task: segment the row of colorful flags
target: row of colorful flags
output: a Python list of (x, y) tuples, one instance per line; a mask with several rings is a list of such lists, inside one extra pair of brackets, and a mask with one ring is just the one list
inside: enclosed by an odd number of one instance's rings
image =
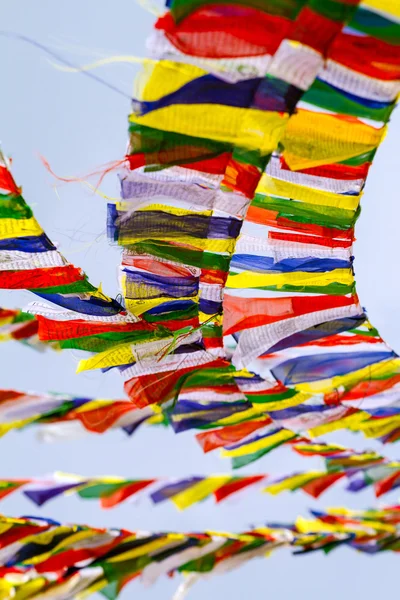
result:
[(178, 509), (182, 510), (212, 497), (218, 503), (250, 488), (254, 488), (273, 495), (288, 491), (302, 490), (310, 496), (317, 498), (339, 481), (347, 480), (347, 491), (358, 492), (372, 486), (377, 498), (400, 487), (400, 461), (390, 460), (373, 451), (360, 452), (342, 447), (321, 443), (304, 442), (292, 445), (293, 450), (304, 457), (319, 456), (325, 459), (325, 471), (304, 471), (277, 478), (267, 474), (240, 475), (236, 474), (192, 475), (181, 478), (163, 477), (141, 478), (127, 478), (111, 476), (88, 477), (58, 472), (44, 477), (13, 479), (0, 479), (0, 500), (18, 491), (39, 507), (60, 496), (78, 495), (82, 499), (98, 499), (103, 508), (111, 508), (129, 499), (137, 499), (145, 495), (155, 505), (170, 500)]
[(321, 550), (326, 554), (341, 545), (370, 555), (388, 551), (399, 552), (400, 507), (396, 506), (360, 511), (338, 508), (325, 511), (313, 511), (309, 519), (300, 517), (292, 524), (268, 524), (237, 533), (207, 531), (183, 533), (175, 532), (134, 532), (123, 529), (99, 529), (87, 525), (63, 524), (45, 518), (11, 518), (0, 515), (0, 543), (2, 551), (0, 557), (0, 592), (3, 598), (73, 598), (81, 600), (98, 591), (109, 600), (114, 600), (122, 589), (135, 578), (150, 585), (161, 576), (179, 574), (186, 577), (178, 591), (180, 599), (196, 579), (230, 571), (257, 557), (266, 557), (279, 548), (289, 547), (295, 555)]

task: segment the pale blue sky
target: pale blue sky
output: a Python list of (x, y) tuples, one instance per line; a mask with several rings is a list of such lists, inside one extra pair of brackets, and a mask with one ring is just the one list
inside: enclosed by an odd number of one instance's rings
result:
[[(116, 294), (119, 250), (110, 248), (105, 238), (106, 201), (76, 185), (60, 185), (57, 196), (53, 188), (54, 181), (38, 161), (38, 153), (44, 155), (59, 175), (82, 175), (105, 163), (122, 158), (126, 144), (126, 128), (129, 100), (82, 75), (57, 71), (39, 49), (0, 36), (2, 67), (0, 105), (1, 122), (0, 139), (4, 152), (13, 157), (15, 175), (42, 226), (70, 260), (85, 269), (94, 283), (102, 282), (106, 293)], [(83, 474), (116, 474), (130, 477), (197, 474), (228, 471), (230, 465), (216, 454), (204, 455), (190, 433), (176, 436), (170, 431), (144, 429), (131, 439), (118, 432), (100, 437), (88, 436), (78, 441), (44, 445), (35, 440), (35, 432), (12, 433), (1, 440), (0, 477), (35, 476), (58, 470)], [(265, 560), (259, 559), (230, 574), (197, 584), (188, 596), (191, 600), (226, 598), (233, 600), (274, 597), (284, 600), (297, 596), (308, 600), (350, 598), (357, 594), (366, 599), (388, 596), (397, 586), (398, 556), (387, 554), (368, 558), (342, 548), (327, 557), (321, 554), (294, 558), (284, 549)], [(346, 494), (340, 484), (317, 503), (300, 493), (273, 498), (253, 491), (236, 500), (217, 506), (209, 501), (180, 514), (170, 505), (154, 508), (145, 500), (138, 505), (128, 503), (110, 512), (101, 511), (95, 502), (85, 502), (73, 497), (56, 501), (39, 511), (17, 494), (2, 502), (0, 510), (9, 515), (40, 514), (65, 521), (150, 530), (246, 529), (249, 525), (280, 520), (288, 522), (311, 507), (345, 505), (362, 508), (375, 503), (371, 491), (356, 495)], [(32, 37), (79, 65), (112, 55), (145, 55), (145, 40), (155, 18), (131, 0), (104, 2), (97, 0), (15, 0), (3, 1), (1, 29)], [(400, 348), (400, 321), (397, 316), (400, 283), (398, 275), (398, 191), (400, 112), (394, 114), (391, 130), (380, 150), (369, 179), (357, 231), (356, 268), (359, 295), (374, 323), (394, 349)], [(16, 343), (0, 344), (0, 387), (117, 398), (122, 395), (122, 383), (117, 373), (76, 375), (77, 354), (72, 352), (39, 354)], [(297, 459), (287, 450), (278, 450), (246, 470), (250, 472), (269, 472), (275, 475), (320, 466), (318, 461)], [(138, 581), (129, 585), (121, 598), (139, 597), (147, 600), (170, 599), (179, 580), (164, 580), (145, 590)], [(129, 95), (135, 68), (128, 65), (114, 65), (95, 72)], [(0, 292), (0, 306), (25, 306), (33, 297), (28, 292)], [(360, 448), (372, 446), (359, 437), (340, 435), (332, 439)], [(119, 194), (116, 176), (109, 176), (102, 189), (111, 196)], [(400, 448), (387, 447), (386, 454), (400, 457)], [(387, 503), (396, 502), (397, 494), (386, 496)]]

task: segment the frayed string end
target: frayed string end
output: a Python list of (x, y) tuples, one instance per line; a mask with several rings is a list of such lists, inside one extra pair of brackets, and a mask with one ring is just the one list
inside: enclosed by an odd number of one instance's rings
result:
[[(93, 190), (94, 193), (98, 193), (98, 189), (107, 175), (120, 169), (125, 164), (127, 159), (125, 158), (105, 164), (102, 168), (96, 170), (81, 177), (67, 176), (67, 177), (58, 175), (53, 171), (47, 159), (43, 156), (39, 154), (38, 156), (46, 170), (56, 179), (64, 183), (80, 183), (89, 187)], [(99, 178), (96, 185), (92, 185), (86, 180), (99, 175)]]

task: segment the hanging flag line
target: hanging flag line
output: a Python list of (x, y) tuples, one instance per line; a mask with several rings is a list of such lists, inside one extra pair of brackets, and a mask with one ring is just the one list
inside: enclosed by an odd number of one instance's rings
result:
[[(110, 241), (122, 246), (121, 285), (127, 310), (144, 325), (143, 337), (121, 349), (104, 352), (81, 363), (80, 370), (120, 368), (126, 392), (138, 407), (173, 402), (170, 420), (175, 430), (210, 426), (220, 420), (221, 430), (203, 433), (204, 446), (220, 445), (236, 467), (251, 463), (279, 445), (295, 441), (298, 435), (318, 436), (341, 428), (361, 431), (386, 443), (400, 438), (398, 406), (399, 359), (368, 320), (356, 293), (353, 263), (354, 229), (368, 172), (398, 98), (400, 87), (399, 15), (393, 4), (352, 1), (275, 3), (264, 6), (250, 1), (240, 7), (210, 7), (207, 2), (169, 1), (166, 13), (158, 19), (149, 46), (158, 63), (146, 65), (137, 82), (129, 123), (128, 161), (121, 173), (121, 200), (109, 204), (107, 227)], [(242, 18), (252, 25), (243, 32)]]
[[(220, 427), (200, 435), (205, 447), (223, 446), (223, 455), (232, 458), (234, 468), (251, 463), (279, 445), (299, 440), (299, 435), (318, 436), (342, 427), (388, 442), (400, 438), (400, 412), (396, 405), (400, 380), (400, 360), (367, 319), (356, 294), (353, 267), (354, 228), (368, 172), (398, 98), (400, 78), (399, 16), (395, 6), (384, 0), (365, 2), (342, 0), (332, 3), (297, 0), (265, 6), (251, 0), (243, 7), (227, 10), (204, 3), (170, 0), (165, 14), (157, 20), (150, 47), (157, 60), (146, 64), (137, 84), (129, 124), (129, 151), (121, 162), (121, 200), (110, 204), (107, 227), (110, 239), (123, 247), (121, 277), (125, 307), (107, 297), (61, 255), (40, 228), (10, 174), (7, 161), (1, 164), (0, 261), (0, 287), (31, 290), (60, 309), (38, 301), (31, 309), (38, 317), (40, 339), (95, 353), (80, 363), (79, 370), (119, 368), (127, 394), (137, 407), (169, 403), (172, 407), (170, 420), (176, 430)], [(251, 26), (243, 33), (243, 16)]]
[(48, 393), (24, 392), (13, 390), (0, 390), (0, 437), (13, 430), (22, 430), (34, 425), (41, 425), (37, 435), (46, 441), (50, 441), (61, 438), (71, 438), (87, 433), (101, 434), (108, 430), (120, 429), (130, 436), (143, 425), (168, 425), (167, 419), (160, 409), (149, 407), (138, 409), (127, 399), (112, 399), (90, 398), (58, 393)]
[(145, 496), (157, 505), (166, 501), (172, 502), (178, 509), (183, 510), (197, 503), (213, 497), (217, 504), (249, 488), (256, 488), (273, 495), (288, 491), (294, 492), (300, 489), (316, 499), (344, 477), (348, 480), (347, 491), (358, 492), (370, 486), (374, 487), (375, 495), (379, 497), (400, 486), (400, 461), (390, 460), (372, 451), (359, 452), (342, 447), (323, 443), (304, 443), (292, 445), (293, 450), (303, 456), (319, 456), (325, 459), (325, 471), (300, 472), (276, 479), (266, 474), (243, 475), (219, 474), (203, 476), (193, 475), (182, 478), (160, 477), (141, 479), (130, 479), (112, 476), (88, 477), (57, 472), (50, 476), (18, 479), (0, 479), (0, 500), (16, 492), (20, 492), (39, 507), (60, 496), (78, 495), (81, 499), (100, 500), (101, 508), (111, 508), (127, 500)]
[[(368, 171), (399, 94), (400, 65), (398, 14), (384, 2), (366, 5), (355, 0), (331, 3), (303, 1), (265, 6), (249, 1), (245, 7), (210, 7), (207, 2), (170, 1), (165, 14), (157, 20), (149, 46), (159, 62), (145, 69), (138, 79), (129, 124), (129, 163), (121, 173), (121, 200), (109, 204), (108, 229), (110, 240), (122, 246), (121, 283), (127, 309), (144, 323), (162, 322), (170, 337), (161, 343), (154, 330), (119, 354), (105, 352), (82, 363), (81, 369), (108, 368), (119, 362), (127, 393), (138, 406), (174, 400), (206, 404), (212, 396), (226, 406), (231, 398), (231, 414), (264, 404), (264, 413), (270, 413), (268, 403), (283, 402), (273, 417), (283, 428), (297, 431), (327, 425), (345, 418), (354, 423), (354, 406), (393, 397), (397, 392), (399, 359), (369, 323), (356, 295), (353, 262), (354, 228)], [(252, 24), (245, 34), (240, 19)], [(264, 449), (259, 444), (252, 454), (257, 455)]]
[[(143, 426), (155, 426), (172, 427), (179, 432), (182, 422), (178, 422), (179, 428), (175, 429), (177, 415), (180, 409), (179, 405), (171, 411), (165, 407), (149, 406), (139, 409), (127, 399), (112, 399), (90, 398), (57, 393), (39, 393), (0, 389), (0, 437), (13, 430), (22, 430), (39, 424), (38, 436), (45, 441), (76, 438), (86, 433), (103, 434), (108, 431), (121, 430), (130, 437)], [(355, 468), (368, 466), (368, 460), (381, 463), (380, 468), (365, 472), (365, 477), (373, 478), (370, 483), (377, 483), (393, 473), (393, 486), (397, 484), (396, 471), (396, 461), (391, 461), (374, 452), (359, 452), (339, 446), (316, 441), (281, 428), (277, 428), (270, 417), (262, 415), (255, 419), (232, 422), (214, 430), (218, 423), (208, 423), (199, 419), (199, 413), (195, 414), (198, 422), (193, 421), (193, 413), (190, 417), (200, 431), (195, 437), (205, 453), (222, 447), (222, 455), (230, 454), (236, 446), (236, 455), (233, 459), (233, 467), (239, 467), (246, 463), (248, 448), (257, 443), (263, 443), (263, 455), (268, 445), (269, 452), (281, 446), (289, 446), (304, 456), (319, 456), (326, 457), (326, 468), (330, 474), (321, 472), (313, 473), (316, 479), (315, 490), (318, 488), (317, 481), (322, 478), (320, 483), (333, 484), (338, 472), (334, 477), (331, 471), (346, 472), (346, 478), (356, 474)], [(301, 473), (292, 483), (289, 477), (287, 483), (296, 487), (307, 483), (307, 474)], [(369, 418), (366, 414), (359, 425), (367, 422), (372, 429), (374, 422), (379, 428), (381, 417)], [(221, 414), (221, 424), (230, 420), (225, 420)], [(364, 455), (367, 461), (366, 466), (362, 462)], [(241, 438), (241, 442), (237, 443), (235, 438)], [(337, 455), (336, 462), (331, 458)], [(242, 462), (240, 452), (244, 453)]]
[(172, 532), (134, 532), (124, 529), (101, 529), (83, 525), (64, 525), (52, 520), (35, 517), (10, 518), (0, 515), (1, 574), (0, 587), (3, 598), (67, 597), (82, 600), (97, 591), (110, 600), (114, 600), (129, 582), (139, 577), (144, 584), (151, 584), (164, 575), (180, 574), (190, 576), (179, 588), (176, 598), (182, 598), (190, 586), (198, 578), (224, 573), (240, 566), (253, 558), (267, 556), (278, 548), (289, 547), (295, 555), (321, 550), (327, 554), (340, 545), (371, 555), (387, 551), (398, 552), (400, 540), (400, 509), (397, 505), (383, 508), (358, 511), (340, 508), (312, 512), (309, 519), (300, 517), (292, 524), (270, 524), (237, 533), (207, 531), (186, 533)]
[[(106, 331), (121, 326), (123, 331), (130, 328), (135, 319), (127, 314), (119, 302), (104, 295), (100, 287), (93, 286), (83, 271), (70, 263), (57, 249), (36, 220), (31, 209), (22, 196), (22, 189), (17, 186), (10, 171), (10, 163), (0, 151), (0, 289), (28, 289), (41, 298), (51, 302), (59, 307), (58, 318), (63, 327), (65, 334), (63, 340), (72, 338), (75, 334), (79, 336), (80, 326), (84, 337), (85, 325), (95, 321), (102, 334), (101, 326)], [(61, 340), (53, 340), (59, 348), (70, 347)], [(41, 317), (37, 317), (38, 331)], [(39, 333), (42, 342), (50, 341), (42, 338)], [(57, 309), (50, 306), (49, 311)]]

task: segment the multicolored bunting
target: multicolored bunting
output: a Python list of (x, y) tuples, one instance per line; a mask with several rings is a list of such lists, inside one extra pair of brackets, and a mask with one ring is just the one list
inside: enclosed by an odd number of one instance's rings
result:
[(136, 498), (144, 494), (149, 497), (153, 504), (157, 505), (170, 500), (180, 511), (211, 497), (218, 503), (235, 494), (252, 486), (258, 485), (265, 481), (268, 475), (236, 476), (226, 475), (192, 476), (184, 478), (175, 478), (128, 479), (114, 476), (86, 477), (62, 473), (56, 473), (52, 475), (39, 478), (11, 479), (0, 479), (0, 499), (4, 498), (15, 492), (19, 491), (37, 506), (42, 506), (48, 502), (60, 496), (77, 494), (81, 499), (100, 500), (101, 508), (112, 508), (129, 499)]
[(399, 550), (400, 507), (394, 506), (376, 510), (356, 511), (341, 508), (312, 513), (313, 519), (298, 518), (293, 525), (268, 525), (238, 533), (205, 531), (196, 533), (133, 532), (123, 529), (99, 529), (84, 525), (63, 525), (55, 521), (41, 518), (16, 518), (0, 517), (0, 543), (2, 550), (0, 558), (0, 592), (3, 600), (15, 598), (75, 598), (81, 600), (98, 591), (109, 600), (114, 600), (126, 584), (139, 577), (143, 583), (151, 584), (161, 576), (179, 573), (189, 576), (179, 589), (179, 598), (183, 598), (188, 589), (198, 578), (227, 572), (257, 557), (265, 557), (278, 548), (289, 547), (297, 554), (321, 550), (327, 553), (339, 546), (345, 546), (367, 554)]
[[(137, 319), (127, 314), (120, 303), (105, 296), (100, 289), (93, 286), (82, 270), (69, 263), (49, 239), (35, 219), (31, 209), (22, 197), (22, 191), (16, 184), (10, 172), (10, 164), (0, 152), (0, 289), (28, 289), (41, 298), (58, 305), (60, 309), (40, 303), (35, 304), (38, 314), (52, 315), (54, 326), (62, 329), (62, 335), (52, 339), (40, 332), (40, 341), (51, 342), (60, 348), (81, 347), (88, 349), (102, 343), (101, 339), (109, 334), (111, 338), (103, 343), (114, 345), (113, 332), (117, 332), (116, 336), (131, 330), (132, 325)], [(81, 345), (72, 344), (74, 337), (81, 338)], [(37, 319), (40, 328), (41, 315)]]
[(113, 429), (120, 429), (130, 436), (142, 425), (166, 425), (167, 421), (162, 411), (149, 407), (138, 409), (128, 400), (118, 400), (77, 397), (59, 393), (38, 394), (13, 390), (0, 390), (0, 437), (15, 429), (19, 430), (34, 425), (42, 425), (39, 434), (42, 439), (50, 441), (55, 439), (75, 437), (87, 432), (100, 434)]
[[(228, 474), (220, 474), (204, 476), (189, 476), (182, 478), (127, 479), (113, 476), (89, 477), (60, 473), (40, 478), (10, 479), (0, 479), (0, 499), (18, 490), (38, 506), (42, 506), (50, 500), (62, 495), (78, 494), (82, 499), (99, 499), (103, 508), (111, 508), (124, 501), (145, 494), (155, 505), (170, 500), (180, 511), (212, 497), (218, 503), (251, 487), (273, 495), (288, 491), (294, 492), (300, 489), (314, 498), (318, 498), (340, 480), (347, 479), (347, 491), (358, 492), (370, 486), (374, 487), (375, 495), (378, 497), (400, 487), (400, 461), (390, 460), (372, 451), (357, 452), (349, 449), (318, 443), (315, 454), (325, 457), (325, 471), (315, 471), (299, 472), (276, 479), (263, 474), (241, 476)], [(312, 443), (293, 444), (293, 450), (307, 456), (312, 456)]]
[(127, 395), (138, 409), (162, 403), (176, 432), (192, 428), (210, 429), (197, 436), (205, 449), (220, 447), (236, 468), (251, 463), (281, 444), (299, 442), (304, 432), (313, 438), (343, 427), (390, 443), (400, 438), (400, 413), (396, 405), (400, 378), (400, 360), (368, 321), (356, 295), (353, 265), (354, 229), (368, 172), (400, 91), (400, 31), (398, 11), (391, 0), (339, 0), (247, 1), (241, 5), (210, 5), (204, 0), (170, 0), (166, 13), (158, 19), (149, 45), (152, 53), (137, 82), (129, 128), (129, 148), (121, 175), (121, 200), (109, 205), (107, 228), (111, 241), (123, 247), (121, 277), (125, 308), (89, 284), (83, 272), (67, 262), (43, 233), (14, 183), (5, 160), (0, 171), (1, 182), (0, 247), (4, 288), (27, 288), (62, 308), (36, 302), (30, 309), (38, 318), (40, 339), (94, 353), (79, 364), (79, 370), (119, 368)]
[[(139, 409), (128, 400), (97, 399), (71, 396), (66, 394), (24, 392), (13, 390), (0, 390), (0, 437), (15, 429), (20, 430), (35, 425), (40, 425), (39, 437), (46, 441), (78, 437), (86, 432), (102, 434), (110, 430), (120, 429), (129, 435), (135, 433), (142, 424), (151, 425), (172, 426), (176, 432), (184, 431), (189, 421), (191, 427), (203, 430), (195, 436), (205, 453), (221, 448), (222, 456), (231, 457), (234, 468), (239, 468), (283, 445), (288, 445), (302, 455), (315, 456), (339, 457), (348, 452), (350, 457), (357, 456), (356, 452), (340, 446), (314, 442), (283, 428), (277, 428), (272, 419), (264, 414), (254, 417), (254, 410), (235, 414), (229, 414), (229, 406), (214, 406), (212, 410), (199, 412), (193, 406), (191, 414), (189, 404), (183, 402), (171, 407), (166, 406), (162, 409), (154, 405)], [(367, 422), (372, 430), (374, 422), (379, 424), (379, 418), (373, 418), (363, 415), (363, 421), (348, 425), (355, 431)], [(399, 427), (394, 421), (392, 427)]]
[[(231, 405), (199, 404), (179, 401), (172, 410), (165, 411), (174, 430), (178, 432), (193, 428), (206, 430), (195, 436), (205, 452), (209, 452), (218, 448), (222, 449), (222, 456), (232, 458), (233, 468), (239, 468), (256, 460), (283, 444), (297, 444), (302, 441), (308, 442), (307, 437), (316, 438), (332, 431), (346, 428), (354, 432), (362, 432), (367, 438), (375, 438), (384, 443), (396, 442), (399, 438), (400, 414), (396, 403), (391, 407), (361, 410), (354, 409), (348, 414), (319, 427), (308, 430), (302, 435), (283, 427), (274, 418), (275, 410), (268, 409), (269, 416), (265, 414), (265, 403), (259, 409), (255, 403), (251, 408), (243, 408), (235, 413), (230, 413)], [(279, 412), (279, 403), (284, 401), (277, 398), (276, 403), (271, 401), (272, 408)], [(217, 416), (221, 416), (219, 423), (213, 420)], [(314, 444), (310, 447), (315, 448), (319, 444)]]
[[(129, 166), (121, 172), (121, 201), (109, 205), (108, 230), (110, 239), (123, 247), (121, 278), (126, 307), (148, 330), (141, 342), (128, 345), (122, 354), (106, 353), (84, 362), (81, 368), (107, 368), (120, 362), (126, 392), (137, 406), (176, 401), (170, 419), (176, 430), (202, 426), (223, 418), (228, 426), (246, 423), (243, 437), (235, 429), (236, 438), (223, 452), (240, 466), (255, 460), (277, 445), (306, 430), (315, 436), (344, 427), (392, 442), (399, 435), (396, 408), (400, 361), (368, 321), (355, 292), (352, 244), (363, 188), (375, 152), (383, 138), (400, 89), (400, 33), (397, 10), (385, 0), (367, 4), (356, 1), (272, 3), (222, 6), (171, 0), (167, 13), (158, 19), (150, 45), (152, 56), (138, 79), (130, 122)], [(390, 412), (387, 419), (368, 413), (384, 406)], [(259, 419), (272, 418), (265, 431), (257, 431)], [(243, 31), (243, 17), (250, 25)]]
[(305, 472), (296, 473), (271, 482), (266, 486), (266, 491), (275, 495), (285, 491), (296, 491), (300, 489), (315, 498), (320, 496), (338, 481), (346, 478), (348, 482), (346, 489), (351, 492), (359, 492), (372, 485), (377, 498), (395, 489), (400, 486), (400, 462), (388, 459), (373, 451), (364, 451), (359, 452), (334, 445), (301, 443), (292, 446), (294, 450), (303, 456), (322, 456), (325, 460), (325, 471)]
[[(161, 349), (151, 340), (142, 349), (149, 357), (146, 371), (132, 362), (132, 367), (124, 370), (125, 389), (133, 400), (143, 402), (142, 387), (148, 403), (159, 402), (180, 391), (185, 400), (184, 388), (193, 371), (230, 368), (232, 354), (224, 349), (223, 336), (233, 334), (231, 321), (236, 309), (227, 304), (228, 274), (232, 256), (243, 235), (242, 223), (248, 221), (252, 198), (272, 154), (283, 140), (296, 106), (323, 66), (326, 53), (355, 10), (355, 1), (338, 2), (336, 14), (326, 15), (321, 3), (294, 2), (291, 7), (278, 5), (210, 8), (207, 3), (189, 4), (181, 15), (175, 2), (169, 3), (169, 11), (156, 22), (156, 32), (150, 43), (156, 63), (146, 67), (138, 82), (130, 123), (129, 168), (121, 176), (121, 202), (109, 206), (109, 236), (123, 246), (122, 281), (127, 308), (145, 321), (162, 319), (171, 334), (170, 344)], [(230, 385), (241, 400), (247, 400), (239, 378), (251, 378), (252, 370), (231, 371)], [(200, 389), (197, 394), (198, 400), (209, 397), (215, 387), (209, 382), (206, 390)], [(249, 28), (244, 40), (241, 26), (243, 17), (258, 25)], [(170, 325), (178, 320), (180, 336)], [(161, 390), (157, 382), (162, 371), (164, 384)], [(295, 64), (302, 65), (301, 73), (295, 74)], [(187, 330), (187, 318), (196, 319)], [(216, 390), (221, 401), (228, 395)], [(284, 276), (271, 274), (277, 281)]]
[[(142, 424), (171, 424), (174, 430), (201, 429), (196, 438), (206, 452), (220, 447), (236, 469), (287, 443), (303, 456), (324, 456), (326, 470), (295, 474), (266, 483), (269, 493), (301, 489), (316, 498), (340, 479), (347, 478), (349, 492), (374, 486), (377, 497), (399, 486), (400, 464), (373, 452), (360, 452), (308, 440), (345, 427), (386, 443), (400, 439), (400, 359), (369, 322), (357, 296), (353, 264), (354, 229), (368, 172), (400, 93), (400, 11), (392, 0), (245, 0), (241, 5), (211, 4), (206, 0), (168, 0), (166, 13), (158, 19), (149, 45), (152, 55), (138, 79), (129, 122), (129, 148), (121, 175), (121, 199), (108, 206), (107, 230), (111, 241), (122, 246), (121, 281), (124, 305), (104, 295), (81, 270), (67, 261), (42, 230), (11, 176), (8, 162), (0, 155), (0, 289), (29, 289), (46, 302), (31, 303), (29, 310), (35, 317), (20, 325), (23, 313), (0, 312), (0, 323), (8, 337), (35, 338), (61, 349), (75, 348), (92, 353), (79, 364), (78, 371), (119, 368), (129, 400), (108, 400), (0, 391), (0, 435), (36, 423), (46, 424), (45, 437), (57, 437), (78, 428), (99, 433), (120, 427), (130, 435)], [(295, 554), (346, 546), (368, 554), (400, 550), (400, 506), (363, 511), (334, 508), (288, 525), (271, 524), (244, 532), (153, 533), (60, 524), (46, 519), (0, 517), (0, 597), (4, 600), (38, 598), (85, 598), (96, 591), (113, 600), (127, 583), (140, 576), (146, 583), (176, 571), (190, 576), (179, 590), (179, 599), (198, 576), (226, 571), (287, 545)], [(175, 480), (86, 477), (56, 473), (53, 477), (0, 480), (0, 499), (18, 491), (40, 506), (64, 493), (97, 500), (107, 509), (144, 492), (156, 504), (171, 500), (180, 510), (213, 496), (217, 503), (247, 488), (265, 484), (266, 475), (210, 475)]]

